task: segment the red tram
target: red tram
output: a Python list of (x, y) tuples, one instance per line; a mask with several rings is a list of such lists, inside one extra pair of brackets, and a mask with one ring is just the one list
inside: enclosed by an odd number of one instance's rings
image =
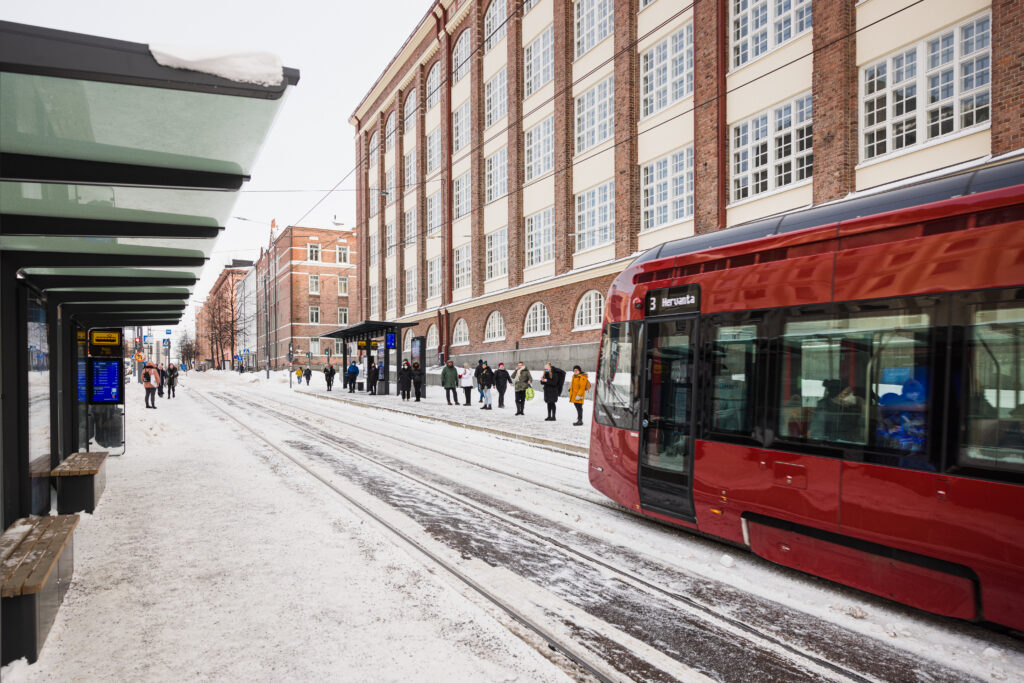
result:
[(643, 515), (740, 544), (763, 558), (935, 613), (1024, 629), (1024, 174), (1024, 162), (1017, 161), (662, 244), (641, 255), (611, 284), (603, 328), (590, 452), (590, 481), (597, 490)]

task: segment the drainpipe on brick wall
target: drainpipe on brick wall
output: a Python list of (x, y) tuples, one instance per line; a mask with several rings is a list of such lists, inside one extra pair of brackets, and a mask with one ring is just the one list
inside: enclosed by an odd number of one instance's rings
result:
[(444, 324), (445, 354), (445, 360), (447, 361), (450, 356), (450, 345), (451, 347), (450, 338), (450, 315), (448, 309), (444, 308)]
[[(444, 41), (445, 52), (444, 56), (446, 73), (445, 86), (447, 97), (443, 98), (446, 106), (441, 114), (446, 117), (442, 122), (442, 126), (448, 131), (445, 142), (445, 165), (447, 173), (447, 181), (444, 185), (447, 225), (447, 233), (444, 240), (446, 251), (444, 260), (447, 277), (447, 286), (442, 293), (442, 304), (451, 302), (454, 288), (453, 273), (453, 179), (452, 175), (453, 133), (451, 129), (452, 104), (451, 100), (452, 72), (451, 47), (450, 35), (447, 28), (448, 18), (448, 9), (443, 7), (443, 30), (448, 39)], [(447, 328), (446, 330), (446, 353), (447, 351)]]
[(716, 231), (726, 228), (726, 213), (728, 181), (728, 137), (726, 107), (727, 83), (727, 77), (729, 58), (728, 41), (729, 37), (727, 25), (728, 19), (728, 3), (720, 3), (718, 7), (717, 36), (717, 60), (718, 72), (717, 95), (719, 99), (717, 129), (719, 178), (717, 185), (718, 202), (717, 211), (717, 222)]

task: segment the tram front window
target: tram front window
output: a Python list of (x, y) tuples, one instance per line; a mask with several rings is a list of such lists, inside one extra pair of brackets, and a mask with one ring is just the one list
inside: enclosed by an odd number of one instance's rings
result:
[(601, 424), (612, 427), (635, 430), (637, 426), (639, 409), (638, 374), (639, 364), (638, 360), (639, 348), (638, 340), (640, 328), (639, 323), (609, 323), (605, 328), (602, 341), (596, 391), (596, 419)]

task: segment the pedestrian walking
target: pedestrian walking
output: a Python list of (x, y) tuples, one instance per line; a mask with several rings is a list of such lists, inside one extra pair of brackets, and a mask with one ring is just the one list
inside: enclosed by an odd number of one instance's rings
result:
[(306, 385), (309, 386), (312, 374), (311, 369), (308, 365), (303, 372), (303, 376), (306, 382)]
[(353, 359), (348, 367), (346, 371), (346, 375), (349, 393), (355, 393), (356, 379), (359, 373), (359, 368), (355, 360)]
[(508, 386), (512, 382), (511, 377), (505, 368), (504, 363), (499, 361), (498, 368), (494, 374), (494, 382), (498, 397), (498, 408), (504, 408), (504, 396)]
[(442, 386), (445, 390), (445, 394), (448, 405), (452, 405), (454, 399), (454, 405), (459, 405), (458, 395), (459, 375), (454, 365), (453, 361), (449, 359), (442, 370), (441, 375), (441, 382)]
[(467, 406), (471, 405), (471, 397), (475, 382), (474, 372), (470, 367), (469, 363), (464, 363), (464, 371), (459, 375), (460, 385), (463, 389), (465, 398), (465, 405)]
[(164, 394), (164, 386), (166, 382), (166, 371), (162, 363), (158, 364), (157, 368), (160, 378), (160, 382), (157, 388), (157, 393), (159, 397), (163, 398)]
[(549, 363), (546, 363), (544, 372), (541, 378), (541, 382), (544, 386), (544, 400), (547, 405), (548, 417), (544, 419), (547, 421), (555, 421), (556, 409), (557, 401), (562, 391), (564, 384), (565, 372)]
[(412, 373), (412, 369), (408, 361), (404, 360), (399, 370), (397, 379), (399, 392), (402, 400), (409, 400), (413, 378)]
[(573, 374), (570, 387), (569, 396), (570, 402), (575, 406), (577, 413), (577, 421), (572, 425), (577, 426), (583, 426), (583, 406), (586, 393), (591, 387), (588, 376), (579, 365), (575, 365), (572, 370)]
[(522, 361), (518, 361), (517, 367), (512, 376), (513, 386), (517, 411), (514, 415), (524, 415), (527, 390), (532, 390), (532, 376), (528, 369)]
[(494, 373), (488, 365), (486, 361), (482, 361), (483, 366), (481, 372), (479, 381), (483, 391), (484, 401), (483, 410), (492, 410), (492, 404), (491, 391), (494, 384)]
[(332, 365), (328, 363), (325, 365), (323, 370), (325, 378), (326, 387), (328, 392), (332, 390), (332, 387), (335, 373), (334, 369)]
[(161, 386), (161, 382), (158, 368), (151, 362), (145, 365), (142, 375), (142, 378), (145, 390), (145, 402), (146, 408), (156, 409), (155, 401), (157, 388)]
[(295, 373), (297, 378), (297, 382), (300, 386), (301, 385), (303, 378), (303, 370), (301, 366), (296, 369)]
[(376, 364), (371, 360), (369, 363), (367, 374), (368, 392), (372, 395), (376, 395), (377, 391), (377, 383), (379, 375), (379, 372)]
[(478, 363), (473, 372), (474, 382), (479, 394), (478, 398), (478, 402), (483, 402), (484, 398), (484, 394), (480, 379), (484, 364), (482, 358)]
[(170, 399), (175, 397), (175, 392), (178, 380), (179, 370), (175, 364), (171, 364), (168, 366), (166, 383), (167, 391), (167, 398)]
[(415, 402), (420, 402), (423, 391), (423, 374), (419, 362), (414, 362), (412, 365), (412, 379), (414, 387)]

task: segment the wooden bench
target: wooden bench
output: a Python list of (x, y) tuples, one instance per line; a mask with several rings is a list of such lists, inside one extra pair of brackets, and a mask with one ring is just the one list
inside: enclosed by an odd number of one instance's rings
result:
[(50, 472), (50, 476), (56, 478), (58, 514), (69, 514), (77, 512), (92, 513), (105, 487), (105, 473), (103, 469), (108, 452), (79, 452), (71, 455)]
[(0, 536), (0, 574), (2, 581), (0, 588), (0, 614), (2, 618), (0, 625), (0, 666), (25, 656), (30, 663), (35, 662), (70, 583), (73, 573), (73, 533), (79, 519), (77, 515), (20, 518)]
[(29, 463), (31, 486), (31, 505), (28, 513), (32, 515), (48, 515), (51, 509), (50, 473), (51, 469), (50, 455), (46, 454), (33, 459)]

